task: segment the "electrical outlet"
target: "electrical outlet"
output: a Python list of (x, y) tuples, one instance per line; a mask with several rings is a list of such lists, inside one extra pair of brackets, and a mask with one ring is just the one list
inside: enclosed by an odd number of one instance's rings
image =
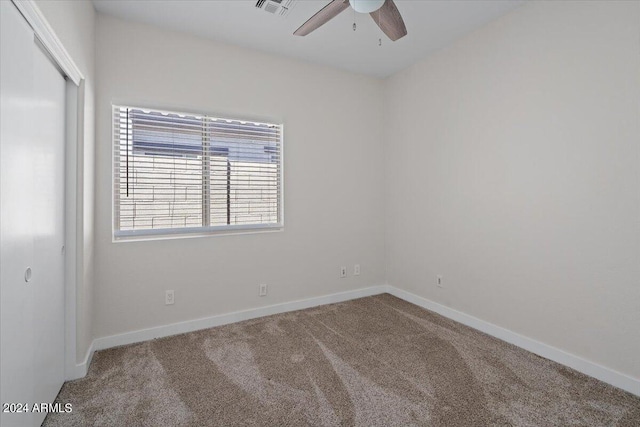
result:
[(355, 264), (354, 267), (354, 276), (359, 276), (360, 274), (360, 264)]
[(166, 290), (165, 293), (165, 305), (173, 305), (175, 301), (174, 296), (174, 290)]
[(443, 276), (441, 275), (437, 275), (436, 278), (436, 283), (437, 287), (443, 288), (444, 286), (443, 280)]
[(347, 267), (345, 266), (341, 266), (340, 269), (340, 278), (346, 278), (347, 276)]
[(268, 288), (267, 284), (260, 284), (259, 287), (259, 296), (266, 296), (268, 292)]

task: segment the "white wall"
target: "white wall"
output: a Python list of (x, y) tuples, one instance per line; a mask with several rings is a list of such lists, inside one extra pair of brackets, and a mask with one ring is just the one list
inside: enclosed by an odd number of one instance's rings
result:
[[(395, 75), (386, 82), (386, 254), (388, 283), (636, 378), (640, 376), (640, 2), (531, 2), (409, 69)], [(444, 275), (444, 289), (435, 287), (435, 274)]]
[[(290, 60), (100, 15), (97, 33), (97, 93), (96, 264), (95, 335), (99, 337), (213, 315), (339, 292), (384, 283), (384, 234), (382, 110), (383, 87), (380, 80)], [(111, 103), (213, 113), (233, 118), (271, 119), (284, 122), (285, 232), (140, 242), (112, 243)], [(175, 306), (164, 306), (164, 290), (175, 289)], [(258, 283), (269, 283), (269, 297), (258, 298)], [(339, 279), (339, 265), (350, 265), (349, 279)], [(361, 263), (362, 275), (354, 278), (351, 271), (354, 263)]]
[(80, 177), (79, 182), (78, 207), (79, 237), (78, 252), (77, 299), (76, 360), (81, 364), (93, 339), (94, 237), (94, 178), (95, 168), (94, 164), (95, 138), (94, 112), (95, 56), (95, 32), (96, 14), (92, 3), (88, 1), (52, 1), (36, 0), (37, 5), (85, 78), (84, 91), (83, 131), (80, 140), (78, 169)]

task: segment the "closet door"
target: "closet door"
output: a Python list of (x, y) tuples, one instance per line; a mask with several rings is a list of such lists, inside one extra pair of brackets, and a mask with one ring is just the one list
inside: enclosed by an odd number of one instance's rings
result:
[[(35, 354), (33, 337), (34, 295), (33, 282), (24, 277), (28, 268), (34, 269), (33, 206), (33, 193), (34, 183), (32, 169), (31, 130), (33, 126), (31, 115), (34, 72), (33, 68), (33, 33), (11, 2), (0, 1), (0, 199), (0, 289), (0, 322), (1, 350), (0, 400), (4, 403), (32, 403), (35, 378), (35, 373), (32, 369)], [(2, 412), (0, 425), (4, 426), (33, 425), (35, 421), (33, 414)]]
[(53, 402), (64, 381), (64, 351), (65, 347), (64, 318), (64, 247), (65, 225), (64, 217), (65, 119), (65, 80), (48, 56), (32, 42), (34, 53), (34, 71), (33, 92), (36, 102), (31, 113), (34, 118), (31, 164), (34, 181), (32, 231), (34, 239), (33, 306), (34, 363), (33, 368), (36, 374), (34, 396), (35, 402)]
[(2, 403), (28, 404), (29, 413), (1, 413), (1, 426), (39, 426), (46, 414), (32, 412), (33, 403), (52, 403), (64, 380), (64, 222), (64, 167), (65, 81), (54, 65), (35, 42), (33, 32), (11, 2), (0, 1), (0, 269), (0, 304), (1, 350), (0, 397)]

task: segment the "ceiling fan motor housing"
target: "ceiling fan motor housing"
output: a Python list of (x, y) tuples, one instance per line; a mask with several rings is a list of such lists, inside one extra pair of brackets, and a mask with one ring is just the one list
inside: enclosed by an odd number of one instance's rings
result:
[(384, 4), (385, 0), (349, 0), (350, 5), (356, 12), (363, 13), (370, 13), (375, 11), (379, 9)]

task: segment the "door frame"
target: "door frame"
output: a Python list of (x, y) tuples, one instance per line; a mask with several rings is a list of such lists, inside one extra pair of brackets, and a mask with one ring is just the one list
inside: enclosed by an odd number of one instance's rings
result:
[(87, 363), (77, 363), (77, 295), (78, 281), (82, 279), (83, 230), (82, 191), (84, 132), (84, 77), (75, 63), (36, 4), (33, 0), (11, 0), (30, 26), (39, 40), (66, 77), (66, 97), (65, 176), (65, 299), (65, 321), (65, 380), (80, 378), (86, 375)]

